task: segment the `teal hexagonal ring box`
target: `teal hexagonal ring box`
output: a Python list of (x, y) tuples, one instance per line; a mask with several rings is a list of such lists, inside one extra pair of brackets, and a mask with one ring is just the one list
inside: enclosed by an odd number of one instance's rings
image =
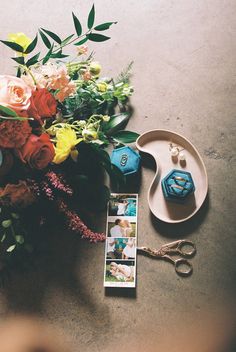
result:
[(118, 148), (113, 150), (111, 156), (111, 163), (119, 168), (124, 175), (129, 175), (137, 173), (140, 167), (140, 155), (131, 148), (127, 146), (123, 146), (125, 147)]
[(191, 173), (183, 170), (181, 170), (174, 169), (166, 175), (161, 181), (163, 194), (166, 200), (180, 203), (184, 203), (189, 197), (190, 195), (194, 193), (195, 189), (194, 181), (193, 181)]

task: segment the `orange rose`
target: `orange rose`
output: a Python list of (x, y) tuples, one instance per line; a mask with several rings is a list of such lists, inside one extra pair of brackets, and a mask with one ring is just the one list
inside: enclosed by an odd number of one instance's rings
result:
[(20, 78), (12, 76), (4, 75), (0, 75), (0, 105), (10, 108), (16, 112), (20, 116), (27, 116), (26, 112), (29, 107), (30, 103), (31, 92), (31, 88), (25, 84), (25, 82)]
[(31, 134), (31, 135), (23, 147), (17, 150), (17, 154), (22, 161), (22, 162), (27, 163), (29, 164), (31, 168), (40, 169), (38, 170), (45, 168), (53, 159), (55, 154), (54, 147), (49, 138), (48, 134), (44, 133), (42, 135), (38, 136)]

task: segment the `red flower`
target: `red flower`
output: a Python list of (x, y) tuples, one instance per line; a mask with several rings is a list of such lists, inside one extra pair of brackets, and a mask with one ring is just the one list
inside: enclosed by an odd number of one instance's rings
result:
[(49, 118), (56, 114), (57, 107), (57, 103), (56, 100), (52, 94), (45, 88), (40, 88), (42, 89), (38, 89), (33, 92), (31, 97), (30, 106), (28, 110), (28, 116), (30, 117), (34, 117), (41, 125), (42, 123), (41, 117), (42, 118)]
[(37, 136), (33, 134), (32, 133), (26, 143), (22, 148), (17, 150), (17, 153), (20, 158), (24, 163), (28, 163), (32, 168), (38, 169), (42, 169), (44, 168), (53, 160), (55, 153), (53, 145), (50, 140), (48, 134), (44, 133), (40, 136)]
[(28, 121), (6, 120), (7, 121), (0, 122), (0, 147), (3, 148), (19, 148), (23, 146), (30, 135), (32, 130), (30, 126), (29, 125)]
[(19, 183), (17, 184), (7, 184), (4, 188), (0, 188), (0, 204), (9, 206), (20, 206), (25, 207), (31, 204), (36, 201), (36, 198), (25, 181), (19, 181)]

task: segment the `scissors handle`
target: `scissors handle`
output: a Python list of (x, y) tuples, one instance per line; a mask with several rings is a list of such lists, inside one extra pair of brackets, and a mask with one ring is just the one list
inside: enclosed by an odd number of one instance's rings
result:
[[(180, 240), (178, 245), (177, 248), (178, 249), (180, 254), (184, 257), (191, 257), (195, 255), (196, 253), (196, 248), (195, 244), (191, 241), (187, 240)], [(190, 247), (189, 248), (187, 251), (186, 247)]]
[(176, 259), (175, 262), (175, 270), (178, 275), (183, 276), (189, 276), (191, 275), (193, 271), (193, 267), (192, 264), (186, 259), (182, 258), (180, 259)]
[[(167, 244), (162, 246), (161, 249), (165, 252), (169, 254), (175, 254), (175, 253), (179, 254), (184, 257), (193, 257), (196, 253), (196, 248), (195, 244), (192, 241), (183, 239), (184, 240), (178, 240)], [(190, 248), (187, 251), (186, 247)]]

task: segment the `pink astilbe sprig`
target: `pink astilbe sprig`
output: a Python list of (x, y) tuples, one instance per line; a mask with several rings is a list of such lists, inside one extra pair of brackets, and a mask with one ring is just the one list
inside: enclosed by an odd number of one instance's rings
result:
[(75, 211), (69, 209), (68, 205), (66, 204), (64, 200), (60, 199), (57, 201), (59, 212), (63, 213), (65, 217), (68, 228), (72, 231), (76, 233), (79, 233), (83, 239), (87, 239), (91, 242), (101, 242), (105, 240), (105, 234), (103, 233), (98, 233), (94, 232), (87, 227), (83, 222)]
[(65, 193), (70, 196), (74, 195), (73, 194), (73, 191), (71, 187), (67, 184), (65, 180), (61, 174), (56, 174), (56, 173), (52, 171), (48, 171), (45, 176), (50, 183), (53, 187), (55, 189)]
[(56, 192), (58, 191), (65, 194), (67, 196), (71, 196), (73, 195), (73, 191), (72, 189), (67, 183), (61, 174), (57, 174), (52, 171), (50, 171), (45, 174), (43, 179), (41, 181), (37, 182), (38, 181), (32, 179), (28, 179), (27, 182), (29, 186), (35, 195), (35, 196), (40, 197), (46, 197), (49, 201), (54, 201), (56, 197)]
[(40, 186), (41, 195), (42, 193), (48, 200), (53, 201), (55, 198), (53, 190), (48, 183), (49, 182), (43, 181), (40, 184), (41, 188)]

